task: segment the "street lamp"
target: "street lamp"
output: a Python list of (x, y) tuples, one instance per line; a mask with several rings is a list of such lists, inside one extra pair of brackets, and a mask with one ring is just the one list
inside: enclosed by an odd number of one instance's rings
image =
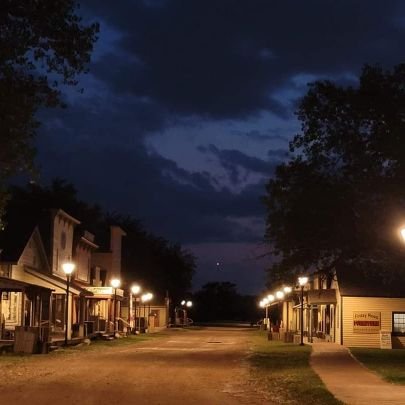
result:
[(66, 283), (66, 287), (65, 316), (65, 338), (64, 343), (66, 347), (68, 340), (68, 328), (69, 324), (68, 322), (68, 318), (69, 310), (68, 312), (69, 302), (69, 292), (71, 277), (71, 275), (75, 269), (75, 264), (72, 262), (66, 262), (62, 264), (62, 269), (65, 274), (67, 279)]
[[(286, 303), (286, 332), (289, 332), (289, 301), (287, 298)], [(289, 286), (285, 286), (283, 289), (284, 293), (287, 295), (291, 293), (292, 292), (292, 288)]]
[(303, 301), (304, 295), (304, 287), (307, 283), (308, 281), (308, 277), (304, 276), (302, 276), (298, 278), (298, 282), (301, 288), (301, 317), (300, 321), (301, 327), (301, 338), (300, 345), (302, 346), (304, 345), (303, 340), (303, 325), (304, 305)]
[(149, 301), (148, 310), (148, 316), (147, 320), (148, 322), (147, 321), (148, 328), (149, 330), (149, 324), (150, 308), (151, 304), (150, 302), (153, 298), (153, 294), (151, 293), (146, 294), (148, 295), (148, 303)]
[(184, 326), (188, 326), (188, 322), (187, 309), (185, 308), (191, 308), (193, 304), (192, 301), (188, 300), (183, 300), (182, 299), (181, 304), (183, 308), (183, 324)]
[(280, 300), (284, 298), (284, 292), (282, 291), (277, 291), (276, 293), (276, 297), (279, 301)]
[[(144, 307), (144, 312), (145, 326), (149, 327), (149, 319), (146, 318), (146, 302), (150, 302), (150, 301), (153, 297), (153, 294), (151, 293), (146, 293), (141, 296), (141, 302), (143, 303)], [(149, 313), (150, 311), (150, 303), (149, 304)], [(145, 328), (146, 330), (146, 327)]]
[(116, 295), (117, 290), (120, 286), (121, 282), (119, 279), (112, 279), (111, 281), (111, 285), (114, 289), (114, 338), (115, 336), (118, 328), (117, 327), (117, 313), (116, 309), (117, 305), (117, 293)]
[[(141, 287), (138, 285), (136, 284), (131, 287), (131, 292), (134, 297), (135, 297), (134, 302), (134, 330), (136, 335), (137, 330), (137, 326), (136, 322), (137, 316), (137, 307), (136, 309), (137, 301), (137, 296), (141, 291)], [(132, 301), (132, 296), (131, 298), (131, 303)]]

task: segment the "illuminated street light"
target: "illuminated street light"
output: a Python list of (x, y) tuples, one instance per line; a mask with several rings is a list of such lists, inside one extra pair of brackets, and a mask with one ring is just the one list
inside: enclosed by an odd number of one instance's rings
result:
[(68, 331), (69, 327), (68, 318), (69, 310), (68, 312), (69, 302), (69, 292), (71, 277), (71, 275), (75, 269), (76, 265), (72, 262), (66, 262), (62, 264), (62, 269), (65, 274), (67, 279), (66, 284), (66, 297), (65, 306), (66, 304), (65, 313), (65, 338), (64, 343), (66, 347), (68, 340)]
[[(146, 303), (151, 301), (153, 297), (153, 294), (149, 292), (147, 293), (146, 293), (141, 296), (141, 300), (144, 305), (144, 317), (146, 329), (149, 327), (149, 320), (146, 316)], [(149, 304), (149, 311), (150, 313), (150, 302)], [(148, 315), (149, 318), (149, 313)]]
[(270, 294), (267, 296), (267, 298), (270, 303), (274, 301), (275, 299), (274, 295)]
[(301, 327), (301, 338), (300, 345), (302, 346), (304, 345), (303, 340), (303, 322), (304, 304), (303, 300), (304, 296), (304, 287), (308, 282), (308, 277), (304, 276), (302, 276), (298, 278), (298, 282), (301, 288), (301, 317), (300, 321)]
[(186, 303), (185, 299), (184, 301), (183, 299), (181, 302), (181, 306), (182, 304), (184, 306)]
[[(136, 335), (137, 329), (137, 325), (136, 321), (137, 317), (137, 295), (141, 292), (142, 288), (139, 285), (135, 284), (131, 286), (131, 290), (132, 296), (133, 294), (135, 298), (134, 301), (134, 329)], [(131, 301), (132, 303), (132, 299), (131, 297)]]
[(284, 298), (284, 292), (280, 291), (277, 291), (276, 294), (276, 298), (280, 300)]
[(193, 304), (192, 301), (187, 301), (186, 304), (187, 307), (190, 308), (191, 308)]
[(116, 295), (117, 288), (119, 288), (121, 283), (120, 279), (112, 279), (110, 283), (111, 285), (114, 289), (114, 338), (118, 331), (117, 322), (117, 293)]
[(140, 290), (141, 292), (141, 287), (138, 285), (133, 285), (131, 288), (131, 290), (132, 294), (136, 295), (139, 294)]
[[(286, 300), (286, 330), (288, 333), (289, 329), (289, 300)], [(292, 287), (288, 286), (285, 286), (283, 289), (286, 295), (291, 293), (292, 291)]]

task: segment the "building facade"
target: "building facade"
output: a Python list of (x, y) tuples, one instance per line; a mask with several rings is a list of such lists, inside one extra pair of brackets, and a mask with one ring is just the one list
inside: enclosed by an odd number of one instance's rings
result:
[(282, 301), (282, 311), (281, 332), (289, 331), (300, 334), (301, 324), (301, 313), (303, 312), (304, 335), (307, 340), (313, 342), (321, 341), (335, 343), (349, 347), (390, 348), (405, 348), (405, 289), (400, 272), (393, 272), (389, 274), (379, 274), (370, 270), (361, 270), (348, 267), (341, 267), (328, 275), (316, 273), (312, 275), (304, 289), (304, 302), (300, 303), (300, 289)]

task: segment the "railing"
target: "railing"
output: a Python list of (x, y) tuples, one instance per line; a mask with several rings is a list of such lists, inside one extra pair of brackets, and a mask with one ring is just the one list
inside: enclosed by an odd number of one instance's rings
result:
[(124, 325), (130, 328), (131, 326), (127, 321), (122, 318), (118, 317), (117, 316), (117, 321), (121, 321)]

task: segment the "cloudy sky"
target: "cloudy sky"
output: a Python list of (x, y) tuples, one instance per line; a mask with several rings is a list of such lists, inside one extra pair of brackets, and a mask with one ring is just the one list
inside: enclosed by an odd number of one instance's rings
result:
[(195, 288), (208, 281), (224, 280), (236, 282), (242, 292), (256, 293), (261, 290), (268, 259), (259, 259), (266, 251), (263, 241), (265, 210), (259, 199), (264, 193), (264, 186), (277, 164), (287, 157), (288, 141), (301, 128), (294, 115), (296, 103), (306, 90), (308, 82), (325, 78), (354, 85), (363, 63), (380, 64), (387, 68), (404, 61), (405, 25), (405, 3), (400, 1), (326, 0), (167, 0), (124, 0), (116, 1), (82, 0), (80, 12), (86, 19), (100, 21), (101, 30), (88, 75), (81, 78), (82, 94), (73, 89), (65, 93), (68, 109), (45, 112), (38, 142), (39, 158), (44, 183), (54, 176), (66, 178), (76, 185), (82, 197), (90, 202), (99, 202), (107, 209), (134, 215), (150, 230), (171, 240), (180, 242), (198, 257), (198, 266)]

